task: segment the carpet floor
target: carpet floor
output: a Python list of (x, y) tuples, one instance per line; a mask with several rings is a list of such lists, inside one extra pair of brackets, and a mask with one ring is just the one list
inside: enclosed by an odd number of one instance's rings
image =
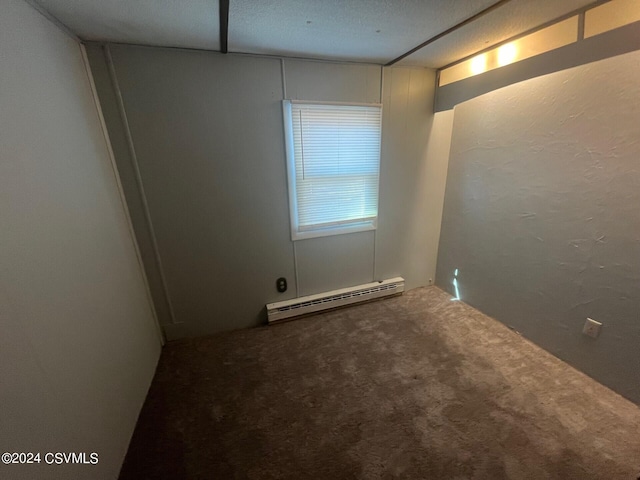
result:
[(219, 334), (209, 337), (171, 343), (165, 347), (124, 464), (119, 479), (318, 479), (635, 479), (640, 475), (640, 408), (547, 353), (498, 322), (433, 287), (415, 289), (399, 297), (335, 311), (275, 326)]

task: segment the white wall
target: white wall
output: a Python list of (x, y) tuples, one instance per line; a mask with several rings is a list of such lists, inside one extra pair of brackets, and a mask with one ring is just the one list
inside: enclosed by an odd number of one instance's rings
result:
[(439, 238), (453, 116), (452, 112), (443, 112), (433, 115), (432, 110), (435, 83), (434, 72), (420, 69), (404, 68), (385, 68), (384, 95), (383, 99), (384, 107), (380, 191), (379, 226), (376, 239), (376, 278), (389, 278), (399, 275), (405, 277), (409, 288), (431, 284), (435, 280), (437, 253)]
[[(434, 277), (439, 212), (432, 216), (429, 209), (441, 204), (447, 155), (434, 155), (430, 161), (428, 145), (433, 122), (434, 71), (418, 68), (387, 68), (371, 65), (336, 63), (155, 48), (109, 45), (115, 78), (107, 79), (107, 55), (102, 47), (95, 45), (88, 48), (102, 99), (111, 103), (120, 91), (161, 260), (176, 324), (164, 324), (169, 338), (254, 326), (265, 320), (265, 303), (403, 275), (409, 288), (427, 284)], [(383, 103), (379, 230), (292, 242), (290, 236), (283, 126), (281, 99)], [(122, 129), (122, 115), (104, 110), (111, 131)], [(275, 280), (282, 275), (289, 280), (289, 290), (283, 294), (276, 292)]]
[(158, 334), (129, 228), (78, 43), (21, 0), (2, 0), (0, 8), (0, 246), (0, 452), (98, 452), (98, 466), (0, 465), (1, 479), (22, 478), (73, 479), (116, 479), (161, 349)]
[[(167, 290), (178, 324), (166, 327), (169, 339), (186, 335), (204, 335), (215, 331), (257, 325), (264, 313), (266, 300), (276, 296), (275, 282), (278, 277), (288, 277), (290, 288), (284, 298), (295, 295), (293, 248), (289, 236), (281, 98), (282, 94), (281, 65), (278, 59), (235, 56), (226, 57), (215, 53), (144, 47), (111, 46), (111, 51), (152, 223), (166, 280)], [(107, 117), (111, 128), (120, 118)]]
[[(292, 243), (295, 250), (296, 268), (299, 289), (298, 296), (307, 295), (360, 284), (372, 282), (374, 278), (374, 257), (377, 231), (368, 231), (349, 234), (303, 240)], [(295, 100), (370, 103), (381, 103), (381, 67), (373, 65), (341, 64), (336, 63), (285, 59), (283, 63), (284, 83), (283, 98)]]
[[(438, 264), (437, 284), (453, 293), (452, 282), (455, 269), (459, 270), (458, 280), (461, 299), (517, 329), (534, 342), (635, 402), (640, 402), (639, 342), (640, 338), (640, 95), (640, 50), (515, 84), (468, 101), (456, 106)], [(602, 334), (596, 341), (580, 334), (587, 316), (604, 323)]]

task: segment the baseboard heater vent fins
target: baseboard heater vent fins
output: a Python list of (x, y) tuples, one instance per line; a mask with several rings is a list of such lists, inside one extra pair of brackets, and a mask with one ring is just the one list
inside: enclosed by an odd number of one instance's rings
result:
[(404, 280), (401, 276), (392, 279), (331, 291), (319, 294), (296, 298), (291, 300), (267, 304), (268, 323), (273, 324), (285, 320), (289, 320), (296, 317), (370, 300), (404, 293)]

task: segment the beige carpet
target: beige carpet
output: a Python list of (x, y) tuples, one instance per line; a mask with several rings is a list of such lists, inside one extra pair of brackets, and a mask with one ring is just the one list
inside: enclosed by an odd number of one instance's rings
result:
[(527, 341), (516, 333), (434, 287), (413, 290), (400, 297), (336, 311), (272, 327), (226, 333), (195, 340), (169, 344), (165, 348), (124, 465), (120, 479), (538, 479), (636, 479), (640, 473), (640, 409)]

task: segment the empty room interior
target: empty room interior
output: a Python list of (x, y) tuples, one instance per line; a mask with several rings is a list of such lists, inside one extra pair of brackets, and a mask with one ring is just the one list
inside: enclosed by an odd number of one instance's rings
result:
[(0, 17), (0, 479), (639, 479), (640, 471), (640, 3), (636, 0), (308, 0), (1, 0)]

